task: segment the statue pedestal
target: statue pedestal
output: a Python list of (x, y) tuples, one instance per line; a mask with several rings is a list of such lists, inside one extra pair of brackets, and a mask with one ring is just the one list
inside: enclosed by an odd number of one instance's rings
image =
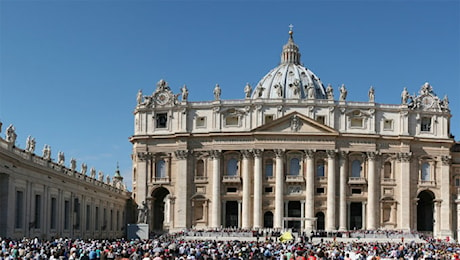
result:
[(128, 240), (135, 239), (149, 239), (149, 228), (148, 224), (145, 224), (142, 223), (138, 224), (128, 224), (127, 231), (127, 238)]

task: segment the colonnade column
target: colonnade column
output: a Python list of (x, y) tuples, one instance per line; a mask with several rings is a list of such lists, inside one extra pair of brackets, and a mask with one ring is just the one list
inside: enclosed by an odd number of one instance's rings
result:
[(460, 238), (460, 194), (457, 189), (457, 199), (455, 200), (457, 213), (457, 226), (456, 224), (457, 228), (457, 238)]
[(315, 192), (314, 187), (315, 180), (314, 163), (314, 154), (315, 154), (314, 150), (305, 150), (305, 154), (307, 167), (306, 178), (306, 188), (305, 207), (305, 211), (306, 225), (305, 226), (306, 232), (310, 232), (315, 229), (314, 224), (315, 224), (314, 217), (314, 196)]
[(250, 219), (251, 215), (250, 204), (250, 191), (251, 189), (250, 185), (249, 164), (249, 160), (251, 155), (251, 151), (247, 150), (242, 150), (241, 152), (243, 157), (242, 160), (242, 182), (243, 180), (242, 190), (243, 194), (242, 195), (242, 204), (241, 227), (244, 229), (250, 228)]
[[(451, 161), (451, 156), (441, 156), (441, 197), (440, 195), (442, 201), (440, 211), (440, 219), (441, 224), (440, 231), (442, 237), (453, 237), (452, 226), (451, 202), (450, 186), (451, 188), (450, 181), (450, 176), (449, 172)], [(439, 222), (439, 220), (435, 221)]]
[(191, 180), (188, 179), (189, 174), (187, 174), (188, 170), (188, 160), (189, 150), (178, 150), (174, 152), (177, 162), (177, 178), (182, 181), (176, 182), (176, 189), (181, 191), (176, 193), (176, 210), (178, 214), (175, 214), (174, 224), (174, 228), (178, 228), (182, 229), (190, 227), (191, 221), (190, 214), (191, 210), (191, 206), (189, 202), (189, 184)]
[(213, 166), (212, 194), (211, 209), (212, 220), (211, 225), (212, 228), (219, 228), (221, 225), (221, 176), (220, 169), (221, 151), (214, 150), (210, 152), (212, 160)]
[(275, 195), (275, 205), (274, 224), (274, 228), (283, 228), (283, 217), (284, 211), (283, 212), (284, 203), (283, 205), (284, 193), (284, 169), (283, 160), (285, 151), (281, 149), (275, 149), (274, 151), (276, 155), (276, 164)]
[(254, 149), (254, 161), (255, 159), (254, 166), (254, 200), (253, 207), (254, 205), (253, 220), (253, 227), (256, 228), (260, 228), (263, 226), (262, 219), (262, 203), (263, 205), (262, 196), (262, 150), (258, 149)]
[(376, 152), (367, 152), (368, 161), (368, 194), (367, 217), (367, 230), (376, 230), (376, 221), (378, 213), (378, 209), (377, 204), (378, 200), (377, 196), (376, 177), (375, 166), (375, 162)]
[(347, 230), (347, 202), (346, 198), (347, 192), (346, 193), (347, 187), (347, 152), (343, 151), (340, 154), (340, 168), (339, 172), (340, 176), (339, 183), (340, 183), (339, 190), (339, 231), (343, 231)]
[(336, 200), (335, 179), (336, 181), (335, 174), (335, 150), (328, 150), (327, 153), (328, 158), (327, 169), (328, 167), (327, 176), (327, 209), (326, 230), (331, 231), (336, 230), (336, 223), (335, 219), (336, 211)]
[(411, 185), (410, 176), (411, 172), (410, 165), (410, 159), (412, 154), (409, 152), (405, 153), (399, 153), (398, 155), (400, 162), (400, 173), (401, 177), (400, 190), (400, 198), (401, 198), (399, 211), (400, 217), (400, 229), (407, 231), (411, 230), (411, 217), (412, 213), (411, 192)]
[(142, 205), (142, 202), (146, 200), (148, 196), (149, 198), (148, 190), (147, 186), (149, 182), (148, 177), (148, 164), (152, 158), (152, 153), (146, 152), (138, 152), (137, 155), (137, 164), (136, 175), (137, 175), (135, 179), (136, 191), (135, 201), (137, 205)]

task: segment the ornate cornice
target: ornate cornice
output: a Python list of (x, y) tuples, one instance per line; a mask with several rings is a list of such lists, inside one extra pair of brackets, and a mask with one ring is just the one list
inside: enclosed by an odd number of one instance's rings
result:
[(222, 154), (222, 152), (218, 150), (211, 150), (209, 153), (212, 159), (217, 159), (221, 158)]
[(180, 160), (184, 160), (188, 158), (189, 152), (189, 150), (176, 150), (174, 153), (175, 157)]

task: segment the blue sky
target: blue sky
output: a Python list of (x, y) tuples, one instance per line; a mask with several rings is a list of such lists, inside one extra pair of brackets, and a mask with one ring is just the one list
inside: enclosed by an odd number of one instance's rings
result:
[(175, 1), (16, 1), (0, 0), (0, 120), (3, 124), (2, 138), (7, 125), (14, 124), (18, 135), (17, 145), (24, 148), (27, 136), (31, 135), (37, 139), (37, 153), (40, 154), (45, 143), (51, 146), (54, 159), (60, 150), (66, 154), (66, 165), (72, 156), (78, 160), (78, 170), (82, 161), (107, 174), (113, 174), (118, 161), (126, 182), (131, 187), (131, 145), (127, 139), (133, 134), (133, 112), (139, 88), (147, 95), (153, 92), (157, 81), (164, 78), (176, 94), (184, 83), (188, 86), (190, 101), (211, 100), (213, 87), (217, 82), (222, 87), (222, 99), (244, 99), (243, 88), (247, 82), (254, 86), (269, 70), (278, 65), (282, 47), (288, 39), (288, 24), (294, 24), (294, 39), (301, 49), (303, 64), (321, 78), (322, 82), (334, 86), (336, 95), (338, 86), (345, 83), (348, 90), (348, 100), (367, 101), (367, 90), (374, 85), (377, 103), (399, 103), (401, 90), (406, 86), (410, 93), (416, 93), (426, 81), (430, 82), (438, 96), (448, 95), (452, 114), (452, 131), (458, 141), (460, 134), (460, 1)]

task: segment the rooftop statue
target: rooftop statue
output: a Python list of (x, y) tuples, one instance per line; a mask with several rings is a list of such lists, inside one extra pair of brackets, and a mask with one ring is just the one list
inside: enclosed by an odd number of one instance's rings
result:
[(402, 104), (408, 104), (409, 96), (410, 98), (409, 92), (408, 92), (406, 87), (405, 86), (401, 94), (401, 100)]
[(375, 102), (375, 91), (373, 87), (374, 86), (371, 86), (368, 92), (369, 102)]
[(181, 89), (182, 97), (182, 101), (187, 101), (188, 97), (188, 90), (186, 86), (187, 85), (183, 85), (183, 87)]
[(331, 84), (328, 84), (326, 91), (327, 95), (327, 99), (330, 100), (334, 100), (333, 90), (333, 86), (332, 88)]
[(42, 155), (45, 160), (51, 160), (51, 147), (49, 145), (45, 144), (42, 153), (43, 151), (43, 155)]
[(244, 89), (245, 94), (245, 98), (249, 98), (251, 97), (252, 89), (252, 88), (249, 83), (247, 83)]
[(26, 143), (26, 149), (25, 149), (27, 152), (34, 153), (36, 144), (35, 138), (34, 138), (29, 135), (27, 138)]
[(14, 126), (11, 123), (6, 130), (6, 141), (13, 144), (14, 146), (17, 136), (17, 134), (16, 134)]
[(345, 101), (347, 96), (347, 89), (346, 89), (344, 84), (343, 83), (339, 89), (340, 93), (340, 95), (339, 100), (341, 101)]
[(217, 83), (216, 85), (213, 92), (215, 100), (220, 100), (221, 90), (220, 86)]

